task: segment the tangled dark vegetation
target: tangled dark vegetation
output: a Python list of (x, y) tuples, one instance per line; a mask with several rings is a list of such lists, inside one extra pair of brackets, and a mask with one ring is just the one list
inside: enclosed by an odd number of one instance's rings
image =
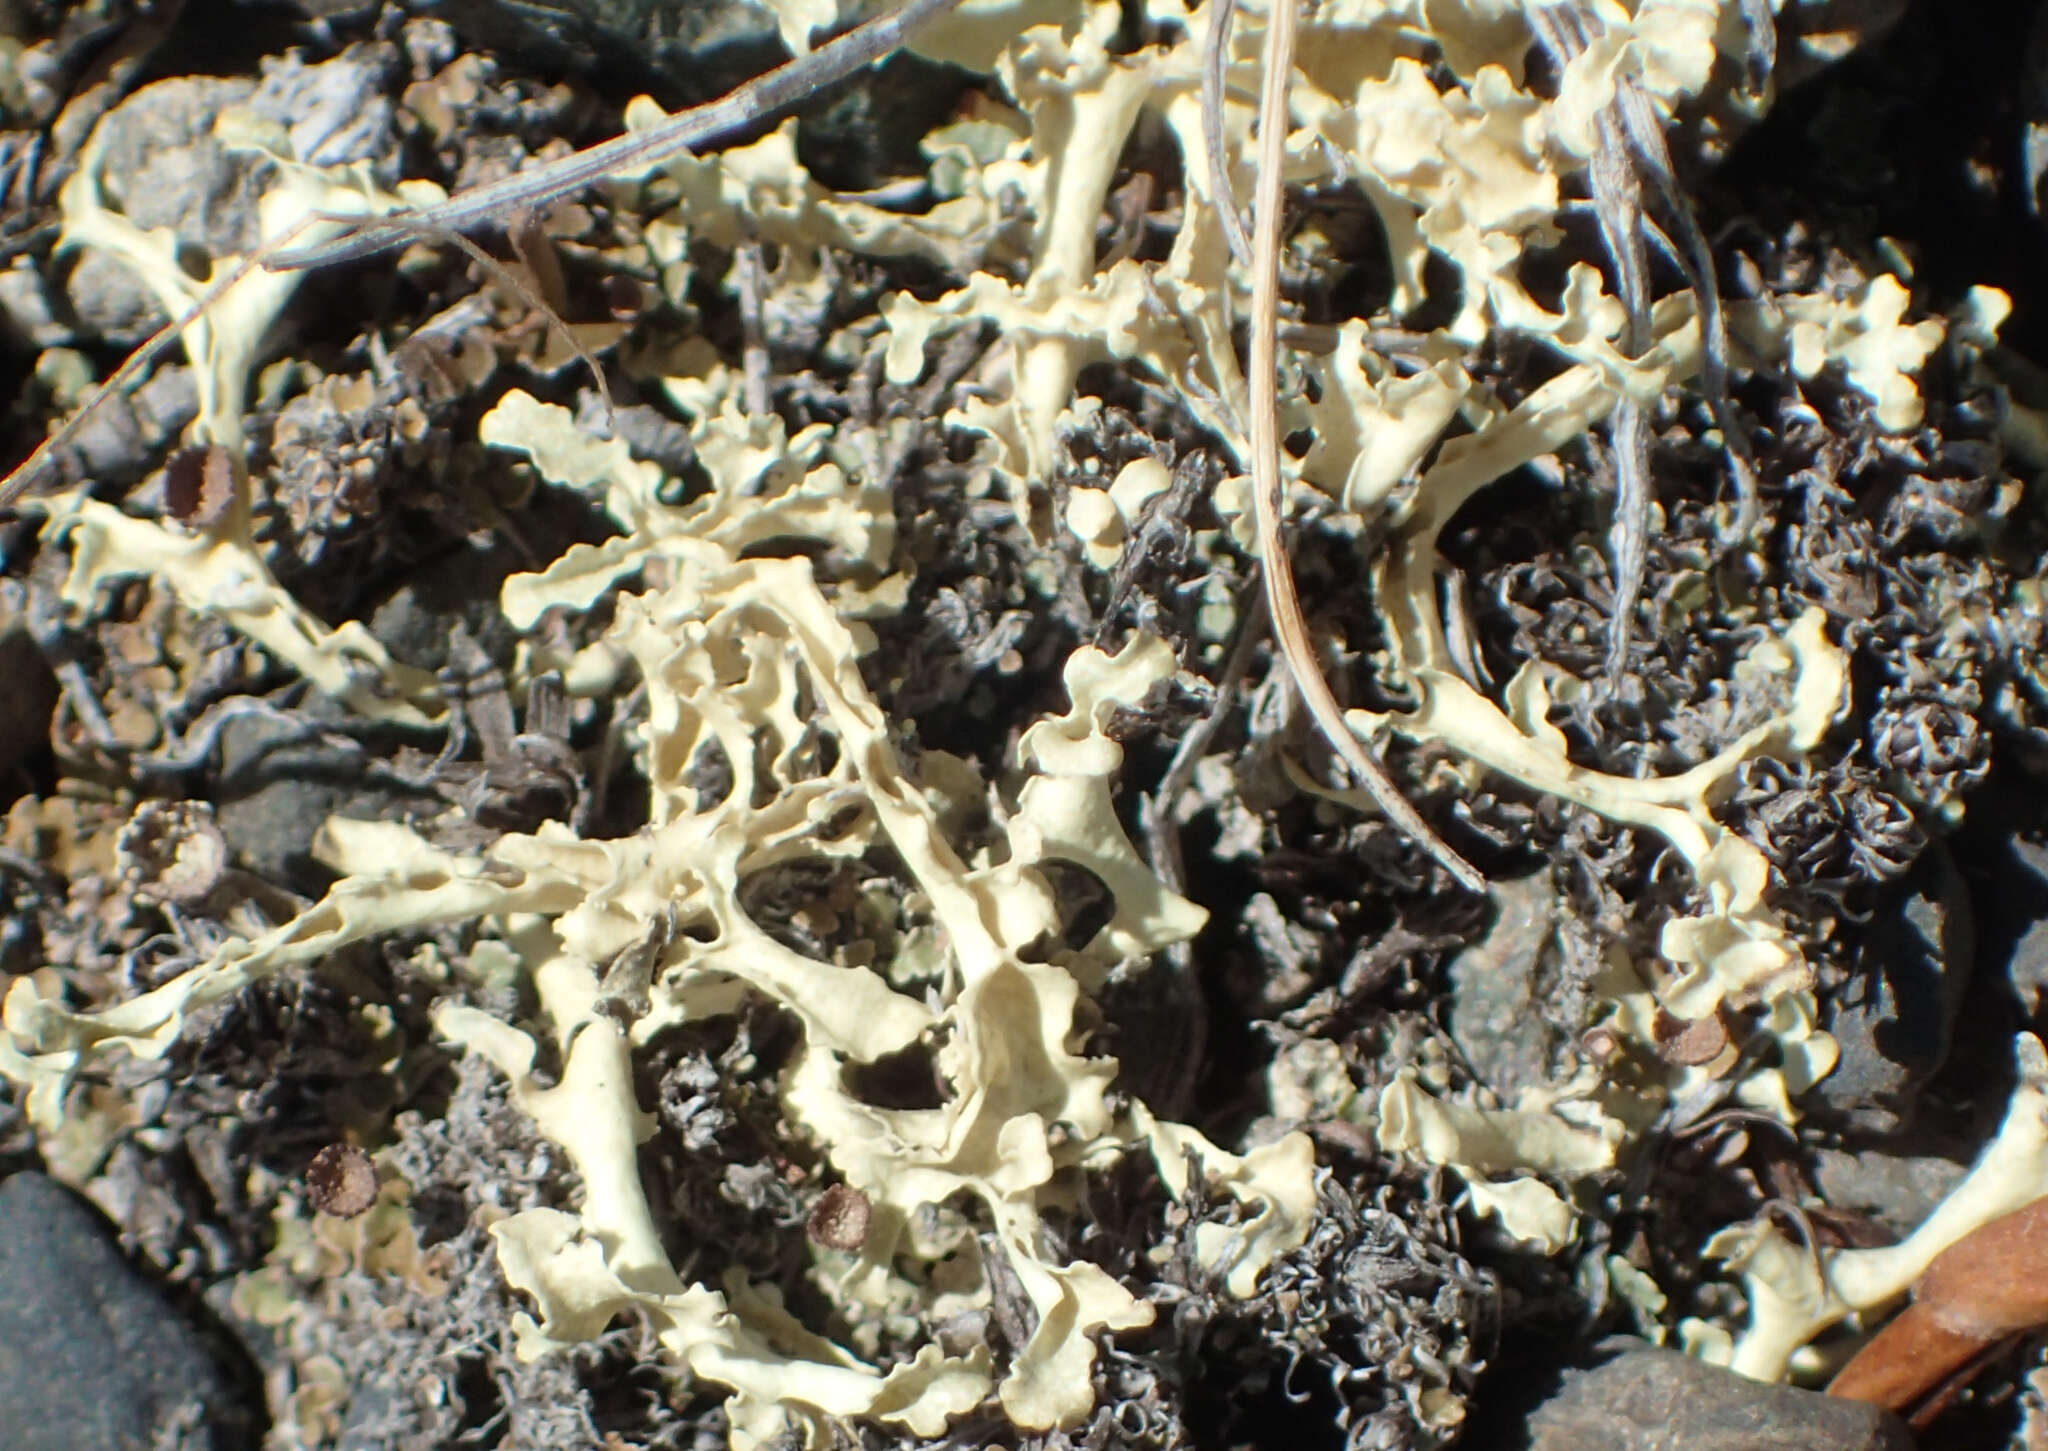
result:
[[(1327, 4), (1303, 9), (1278, 287), (1287, 560), (1258, 560), (1248, 487), (1244, 231), (1266, 10), (1216, 3), (972, 5), (907, 50), (730, 139), (505, 218), (473, 242), (420, 226), (399, 254), (295, 273), (233, 269), (307, 214), (419, 207), (574, 152), (721, 94), (870, 11), (849, 7), (12, 3), (0, 8), (0, 342), (8, 465), (75, 419), (0, 532), (0, 1162), (80, 1189), (173, 1291), (225, 1328), (276, 1447), (1509, 1446), (1562, 1367), (1604, 1333), (1630, 1331), (1769, 1378), (1811, 1377), (1853, 1338), (1857, 1252), (1910, 1238), (2039, 1081), (2026, 1045), (2048, 1008), (2047, 373), (2028, 17), (1952, 6)], [(1376, 810), (1269, 641), (1260, 570), (1288, 567), (1353, 739), (1488, 890), (1465, 891), (1431, 844)], [(1955, 1444), (2043, 1445), (2048, 1361), (2022, 1336), (1942, 1412)], [(94, 400), (93, 385), (196, 302), (211, 310), (129, 388)], [(1994, 1200), (2048, 1163), (2010, 1144), (1974, 1178)], [(1810, 1269), (1818, 1313), (1779, 1315)]]

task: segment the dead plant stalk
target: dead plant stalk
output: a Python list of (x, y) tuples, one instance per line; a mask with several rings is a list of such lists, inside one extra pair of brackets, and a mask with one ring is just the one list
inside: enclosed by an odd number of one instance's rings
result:
[(1297, 24), (1294, 0), (1272, 0), (1262, 79), (1254, 230), (1249, 374), (1250, 410), (1249, 443), (1257, 537), (1274, 636), (1287, 669), (1321, 730), (1391, 823), (1424, 847), (1466, 889), (1483, 893), (1486, 879), (1435, 832), (1396, 788), (1351, 732), (1316, 658), (1295, 585), (1282, 530), (1285, 497), (1280, 452), (1277, 372), (1279, 281), (1285, 147), (1289, 121), (1287, 90), (1293, 66)]

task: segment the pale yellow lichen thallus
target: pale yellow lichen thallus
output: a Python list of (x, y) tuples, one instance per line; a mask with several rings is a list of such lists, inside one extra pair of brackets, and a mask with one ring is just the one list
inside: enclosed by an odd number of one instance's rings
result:
[[(961, 798), (989, 792), (969, 769), (907, 766), (858, 668), (870, 617), (902, 606), (891, 497), (872, 464), (890, 440), (746, 416), (732, 371), (704, 345), (658, 361), (712, 486), (691, 504), (666, 503), (660, 470), (519, 392), (485, 417), (481, 436), (604, 509), (619, 532), (508, 581), (502, 601), (532, 672), (558, 668), (575, 692), (645, 688), (648, 716), (634, 747), (650, 793), (643, 831), (598, 842), (553, 825), (464, 855), (394, 825), (331, 821), (321, 848), (340, 879), (322, 900), (271, 932), (231, 937), (195, 968), (132, 1001), (77, 1014), (25, 977), (6, 996), (0, 1064), (45, 1134), (62, 1125), (79, 1075), (117, 1050), (162, 1056), (195, 1008), (356, 940), (478, 919), (493, 961), (533, 983), (539, 1019), (512, 1024), (450, 999), (435, 1016), (448, 1041), (486, 1057), (579, 1171), (581, 1203), (509, 1216), (493, 1227), (505, 1276), (534, 1302), (518, 1329), (527, 1354), (573, 1344), (636, 1309), (679, 1368), (726, 1389), (735, 1445), (828, 1441), (833, 1418), (866, 1417), (927, 1437), (992, 1394), (1020, 1428), (1074, 1425), (1091, 1411), (1095, 1336), (1148, 1324), (1153, 1308), (1094, 1265), (1048, 1254), (1040, 1218), (1072, 1204), (1078, 1174), (1141, 1147), (1178, 1192), (1191, 1148), (1240, 1222), (1201, 1226), (1198, 1250), (1240, 1296), (1306, 1235), (1316, 1208), (1308, 1140), (1294, 1133), (1240, 1157), (1106, 1094), (1116, 1064), (1077, 1051), (1076, 1005), (1114, 964), (1191, 938), (1205, 913), (1161, 883), (1123, 833), (1112, 798), (1123, 751), (1104, 726), (1176, 669), (1170, 650), (1142, 634), (1115, 654), (1080, 649), (1065, 666), (1070, 708), (1021, 732), (1018, 792), (995, 851), (965, 855), (944, 825)], [(1589, 0), (1602, 31), (1546, 97), (1526, 84), (1527, 27), (1516, 6), (1471, 0), (1331, 0), (1306, 15), (1286, 153), (1291, 183), (1358, 187), (1381, 220), (1400, 310), (1416, 301), (1432, 254), (1462, 280), (1456, 315), (1394, 355), (1359, 321), (1298, 369), (1284, 425), (1312, 438), (1290, 481), (1341, 514), (1389, 526), (1373, 581), (1408, 708), (1350, 721), (1447, 748), (1471, 779), (1489, 771), (1663, 837), (1695, 878), (1695, 910), (1664, 925), (1661, 964), (1616, 963), (1599, 985), (1615, 1032), (1647, 1039), (1656, 1009), (1691, 1017), (1751, 1006), (1784, 1051), (1741, 1085), (1747, 1101), (1778, 1114), (1832, 1062), (1800, 948), (1771, 904), (1762, 856), (1715, 819), (1717, 793), (1744, 760), (1813, 751), (1844, 704), (1845, 659), (1816, 616), (1790, 621), (1745, 663), (1774, 716), (1682, 776), (1626, 781), (1574, 765), (1548, 713), (1577, 683), (1531, 663), (1493, 699), (1456, 671), (1439, 616), (1436, 535), (1474, 492), (1572, 443), (1625, 396), (1652, 401), (1701, 369), (1700, 325), (1689, 293), (1658, 301), (1648, 349), (1622, 354), (1623, 310), (1593, 266), (1574, 266), (1553, 313), (1519, 282), (1521, 252), (1559, 239), (1560, 176), (1588, 158), (1588, 119), (1629, 75), (1666, 115), (1700, 93), (1741, 28), (1736, 0)], [(1242, 3), (1225, 61), (1223, 196), (1211, 195), (1199, 88), (1211, 7), (1150, 0), (1154, 42), (1126, 51), (1114, 0), (971, 0), (920, 47), (995, 76), (1003, 93), (928, 139), (937, 206), (912, 217), (832, 194), (802, 171), (789, 133), (660, 166), (682, 203), (646, 225), (648, 257), (675, 298), (688, 286), (690, 240), (770, 239), (791, 286), (813, 286), (826, 250), (924, 258), (958, 280), (938, 298), (882, 297), (889, 377), (915, 380), (935, 337), (993, 323), (997, 354), (946, 425), (978, 440), (977, 482), (1034, 513), (1084, 366), (1110, 361), (1174, 390), (1242, 470), (1246, 394), (1232, 331), (1246, 297), (1217, 213), (1250, 194), (1250, 128), (1264, 7)], [(692, 1284), (666, 1254), (634, 1157), (653, 1124), (632, 1093), (632, 1059), (662, 1027), (733, 1010), (743, 992), (780, 1004), (804, 1029), (780, 1086), (784, 1116), (874, 1208), (866, 1243), (816, 1271), (842, 1303), (927, 1317), (989, 1297), (988, 1276), (934, 1277), (937, 1262), (981, 1263), (967, 1201), (994, 1231), (1038, 1317), (1009, 1363), (931, 1345), (887, 1371), (812, 1332), (744, 1277)], [(1545, 1253), (1572, 1246), (1576, 1220), (1557, 1184), (1605, 1173), (1693, 1069), (1624, 1095), (1596, 1069), (1509, 1107), (1478, 1102), (1423, 1064), (1370, 1102), (1345, 1101), (1388, 1150), (1457, 1169), (1475, 1206)], [(275, 583), (246, 536), (246, 509), (192, 538), (71, 494), (38, 507), (74, 551), (70, 598), (144, 570), (366, 713), (423, 721), (433, 693), (355, 629), (327, 630)], [(940, 953), (936, 978), (803, 956), (749, 919), (739, 890), (750, 875), (788, 861), (853, 859), (886, 842)], [(1850, 296), (1819, 294), (1731, 308), (1731, 333), (1749, 363), (1837, 369), (1897, 428), (1916, 417), (1912, 374), (1942, 338), (1938, 320), (1907, 323), (1902, 288), (1882, 277)], [(1756, 1321), (1734, 1361), (1773, 1375), (1837, 1305), (1859, 1309), (1898, 1279), (1829, 1260), (1827, 1286), (1797, 1285), (1766, 1229), (1741, 1249)], [(1126, 139), (1149, 116), (1178, 147), (1187, 198), (1167, 257), (1096, 264), (1095, 231)], [(188, 338), (211, 437), (238, 438), (253, 337), (289, 298), (292, 282), (257, 272)], [(118, 255), (180, 312), (194, 294), (174, 256), (107, 208), (88, 151), (62, 200), (68, 237)], [(1040, 862), (1081, 862), (1114, 889), (1115, 914), (1092, 941), (1052, 963), (1021, 952), (1057, 920)], [(402, 200), (252, 136), (280, 165), (265, 224), (280, 229), (308, 210), (384, 209)], [(929, 1043), (948, 1093), (933, 1109), (878, 1109), (848, 1091), (844, 1069)], [(1063, 519), (1103, 566), (1159, 479), (1126, 472), (1097, 498), (1078, 490)], [(631, 1023), (599, 1010), (599, 966), (668, 919), (682, 923)], [(1511, 334), (1552, 349), (1563, 366), (1512, 405), (1466, 366), (1479, 344)], [(1984, 1190), (1916, 1236), (1916, 1254), (2039, 1179), (2025, 1143), (1988, 1156)], [(613, 622), (594, 645), (559, 658), (541, 617), (608, 602)], [(715, 742), (737, 779), (715, 802), (691, 786), (690, 762)], [(784, 0), (788, 36), (850, 17), (834, 0)], [(777, 538), (834, 552), (831, 586), (802, 558), (751, 556)], [(542, 1037), (560, 1051), (558, 1082), (533, 1073)], [(1456, 1412), (1440, 1395), (1417, 1414), (1448, 1429)], [(1326, 244), (1312, 221), (1292, 243), (1304, 257)], [(1240, 540), (1241, 490), (1217, 501)], [(1987, 339), (2002, 299), (1973, 299)]]

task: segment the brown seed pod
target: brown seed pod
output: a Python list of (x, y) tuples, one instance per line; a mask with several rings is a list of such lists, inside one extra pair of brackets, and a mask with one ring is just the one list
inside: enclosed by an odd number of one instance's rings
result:
[(872, 1216), (872, 1205), (866, 1193), (844, 1183), (836, 1183), (826, 1188), (807, 1218), (807, 1231), (813, 1240), (824, 1247), (845, 1251), (856, 1251), (865, 1243)]
[(355, 1217), (369, 1210), (377, 1197), (378, 1185), (377, 1173), (369, 1155), (359, 1147), (338, 1143), (328, 1145), (316, 1154), (306, 1170), (306, 1188), (314, 1208), (320, 1212), (346, 1218)]

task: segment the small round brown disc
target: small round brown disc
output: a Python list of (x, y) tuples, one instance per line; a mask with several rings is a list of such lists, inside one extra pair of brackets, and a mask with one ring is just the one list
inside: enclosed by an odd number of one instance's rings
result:
[(357, 1146), (336, 1143), (328, 1145), (313, 1158), (306, 1172), (306, 1185), (312, 1205), (321, 1212), (341, 1217), (354, 1217), (367, 1211), (374, 1204), (378, 1190), (377, 1174), (369, 1155)]
[(808, 1216), (807, 1229), (812, 1239), (824, 1247), (845, 1251), (859, 1250), (866, 1238), (872, 1214), (871, 1202), (865, 1193), (845, 1183), (835, 1183), (825, 1190)]

